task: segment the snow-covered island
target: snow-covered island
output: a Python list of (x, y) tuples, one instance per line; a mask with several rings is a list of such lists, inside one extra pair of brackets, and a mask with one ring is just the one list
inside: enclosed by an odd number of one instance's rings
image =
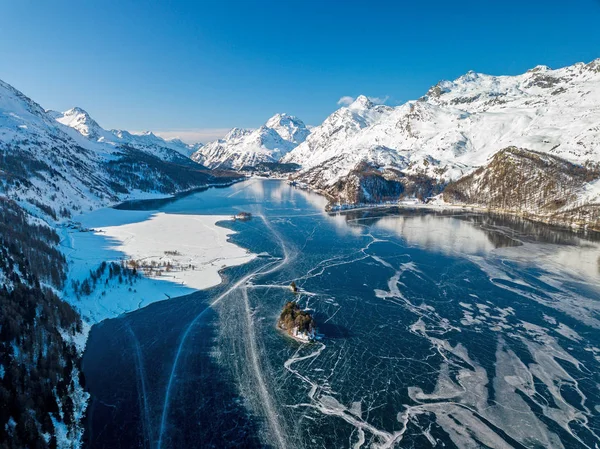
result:
[(316, 339), (316, 324), (311, 314), (307, 311), (301, 310), (297, 302), (293, 301), (287, 301), (280, 315), (278, 322), (278, 327), (285, 332), (291, 337), (303, 343), (310, 342)]

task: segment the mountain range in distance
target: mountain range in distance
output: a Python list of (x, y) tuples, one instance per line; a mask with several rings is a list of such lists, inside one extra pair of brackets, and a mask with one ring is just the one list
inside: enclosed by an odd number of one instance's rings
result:
[[(353, 103), (334, 112), (320, 125), (308, 130), (297, 118), (277, 115), (257, 130), (234, 129), (224, 138), (200, 148), (191, 158), (208, 166), (247, 171), (261, 162), (278, 162), (301, 167), (289, 177), (296, 183), (326, 195), (332, 209), (411, 200), (441, 205), (458, 204), (524, 215), (534, 219), (569, 226), (589, 226), (600, 230), (598, 206), (600, 195), (598, 176), (600, 157), (600, 58), (587, 64), (581, 63), (555, 70), (540, 65), (518, 76), (494, 76), (470, 72), (453, 81), (440, 81), (420, 98), (395, 107), (374, 104), (365, 96), (359, 96)], [(516, 194), (515, 178), (535, 181), (531, 192)], [(458, 190), (467, 188), (468, 182), (478, 182), (468, 187), (473, 194), (458, 194)], [(302, 138), (290, 139), (289, 123), (294, 123), (295, 135)], [(580, 167), (585, 171), (584, 177), (572, 175)], [(449, 185), (454, 193), (441, 195)], [(475, 171), (484, 172), (486, 176), (471, 176)]]
[[(5, 161), (3, 188), (12, 197), (47, 215), (35, 202), (55, 205), (54, 216), (64, 215), (129, 198), (179, 191), (240, 178), (240, 174), (257, 173), (284, 175), (296, 184), (326, 195), (331, 210), (381, 203), (430, 203), (444, 206), (457, 204), (519, 214), (562, 225), (599, 229), (600, 184), (598, 177), (600, 158), (600, 59), (555, 70), (540, 65), (518, 76), (494, 76), (470, 72), (453, 81), (440, 81), (420, 98), (395, 107), (375, 104), (362, 95), (352, 103), (335, 111), (318, 126), (308, 128), (301, 119), (284, 113), (275, 115), (257, 129), (234, 128), (223, 138), (203, 145), (163, 139), (150, 132), (136, 134), (121, 130), (104, 130), (85, 110), (75, 107), (63, 113), (45, 109), (8, 84), (0, 82), (0, 149)], [(538, 177), (532, 192), (515, 193), (515, 175), (525, 180)], [(42, 199), (51, 197), (60, 198), (51, 202)]]

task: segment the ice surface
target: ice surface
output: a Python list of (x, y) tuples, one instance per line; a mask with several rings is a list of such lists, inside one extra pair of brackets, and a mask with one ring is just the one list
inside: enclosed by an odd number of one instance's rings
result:
[[(600, 288), (591, 270), (577, 270), (577, 257), (552, 258), (561, 253), (581, 254), (581, 268), (597, 254), (597, 242), (567, 238), (569, 246), (562, 244), (561, 235), (544, 227), (524, 228), (507, 222), (466, 216), (420, 218), (367, 211), (335, 216), (325, 215), (293, 189), (287, 192), (274, 183), (262, 182), (222, 190), (223, 201), (253, 201), (243, 206), (256, 217), (249, 223), (229, 225), (242, 232), (230, 235), (233, 242), (264, 256), (226, 270), (231, 282), (206, 292), (206, 304), (191, 315), (185, 309), (196, 301), (182, 302), (185, 307), (161, 307), (159, 320), (187, 320), (169, 348), (158, 357), (154, 353), (155, 342), (141, 343), (140, 359), (147, 370), (163, 365), (160, 380), (146, 374), (155, 387), (148, 406), (154, 444), (166, 449), (180, 441), (180, 427), (206, 433), (228, 421), (228, 412), (214, 411), (214, 421), (199, 418), (186, 406), (189, 395), (211, 396), (210, 386), (199, 381), (208, 365), (191, 363), (202, 350), (227, 375), (257, 427), (263, 445), (294, 448), (365, 447), (595, 447), (600, 441), (598, 434), (600, 349), (595, 317)], [(323, 339), (308, 345), (283, 337), (275, 325), (283, 303), (292, 299), (313, 312)], [(422, 231), (440, 234), (430, 238), (417, 235), (420, 221), (428, 224)], [(135, 325), (136, 316), (150, 318), (143, 310), (126, 316)], [(288, 286), (293, 279), (301, 290), (293, 295)], [(141, 400), (139, 420), (143, 420), (146, 406)], [(187, 199), (185, 211), (194, 214), (195, 209)], [(213, 335), (205, 342), (209, 324)], [(476, 243), (469, 242), (470, 231)]]

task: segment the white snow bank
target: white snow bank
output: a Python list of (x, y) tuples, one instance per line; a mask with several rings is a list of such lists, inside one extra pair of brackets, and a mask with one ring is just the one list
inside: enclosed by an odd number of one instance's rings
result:
[[(183, 267), (163, 274), (160, 279), (184, 285), (194, 289), (204, 289), (219, 284), (221, 280), (218, 269), (243, 264), (255, 258), (245, 250), (227, 241), (228, 236), (234, 231), (216, 226), (216, 222), (231, 219), (226, 216), (185, 215), (158, 213), (145, 222), (100, 228), (99, 231), (119, 242), (115, 249), (136, 260), (163, 262), (169, 261), (174, 267)], [(179, 253), (173, 256), (173, 252)]]
[[(230, 219), (226, 216), (168, 214), (144, 211), (129, 211), (110, 209), (101, 209), (79, 217), (82, 229), (63, 229), (62, 248), (68, 259), (69, 269), (64, 298), (78, 309), (86, 321), (93, 323), (137, 309), (157, 301), (184, 295), (217, 285), (221, 282), (219, 270), (226, 267), (240, 265), (251, 260), (256, 256), (226, 240), (234, 232), (215, 225), (219, 221)], [(72, 281), (82, 282), (90, 276), (90, 270), (96, 270), (102, 262), (121, 261), (125, 259), (138, 260), (145, 264), (169, 262), (173, 267), (168, 273), (165, 269), (160, 276), (146, 277), (142, 276), (130, 284), (112, 279), (108, 283), (100, 282), (90, 295), (75, 295), (72, 286)]]

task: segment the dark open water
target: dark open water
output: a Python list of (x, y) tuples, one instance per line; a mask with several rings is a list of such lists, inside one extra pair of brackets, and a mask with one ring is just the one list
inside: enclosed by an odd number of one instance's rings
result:
[[(251, 222), (226, 222), (222, 225), (239, 231), (231, 240), (261, 256), (245, 266), (226, 269), (224, 283), (213, 289), (153, 304), (138, 311), (95, 325), (91, 333), (84, 359), (84, 372), (92, 397), (86, 424), (86, 445), (95, 448), (166, 448), (247, 447), (327, 448), (392, 447), (594, 448), (600, 446), (600, 245), (591, 239), (519, 220), (463, 213), (435, 214), (392, 209), (357, 211), (335, 216), (323, 214), (324, 199), (275, 181), (252, 180), (224, 189), (213, 189), (171, 201), (135, 203), (123, 207), (155, 209), (176, 214), (230, 214), (243, 209), (255, 214)], [(301, 288), (299, 303), (313, 311), (324, 337), (320, 342), (304, 346), (282, 335), (274, 326), (281, 307), (293, 296), (287, 287), (293, 279)]]

